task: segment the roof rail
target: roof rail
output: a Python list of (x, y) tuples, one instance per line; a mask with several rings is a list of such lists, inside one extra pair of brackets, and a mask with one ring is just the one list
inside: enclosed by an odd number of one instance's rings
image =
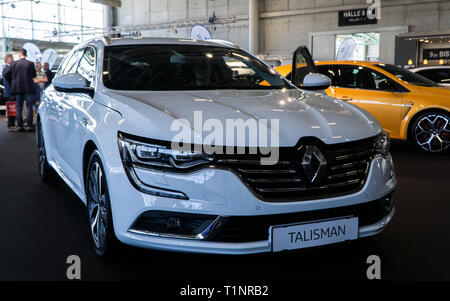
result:
[(231, 47), (240, 49), (240, 48), (237, 44), (226, 40), (216, 39), (209, 39), (205, 41), (212, 42), (223, 45)]
[(110, 37), (106, 36), (104, 36), (102, 37), (105, 44), (106, 45), (110, 45), (111, 42)]

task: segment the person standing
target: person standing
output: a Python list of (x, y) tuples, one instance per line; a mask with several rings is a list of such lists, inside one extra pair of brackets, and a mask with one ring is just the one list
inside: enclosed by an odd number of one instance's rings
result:
[[(14, 60), (12, 54), (6, 54), (4, 58), (5, 64), (2, 71), (3, 84), (4, 88), (3, 95), (6, 101), (12, 101), (14, 100), (10, 92), (10, 83), (5, 77), (6, 72), (10, 69), (10, 65)], [(15, 125), (15, 116), (8, 116), (7, 125), (9, 130), (13, 129)]]
[[(33, 96), (36, 92), (36, 88), (33, 80), (36, 76), (36, 70), (34, 64), (26, 59), (27, 53), (26, 49), (20, 49), (19, 54), (19, 60), (12, 62), (9, 70), (5, 73), (5, 77), (11, 81), (11, 91), (10, 93), (16, 97), (17, 110), (16, 111), (16, 119), (18, 131), (22, 131), (26, 130), (31, 131), (33, 130)], [(27, 116), (26, 120), (27, 122), (25, 130), (24, 128), (22, 114), (24, 101), (26, 103), (27, 111)]]
[(34, 107), (36, 113), (37, 111), (37, 106), (40, 100), (40, 99), (42, 92), (45, 88), (48, 81), (46, 75), (42, 70), (42, 65), (40, 61), (36, 61), (35, 67), (36, 69), (36, 76), (34, 79), (36, 90), (33, 101), (34, 101)]
[(54, 72), (53, 72), (50, 70), (48, 62), (45, 62), (43, 65), (44, 72), (46, 77), (47, 77), (47, 82), (45, 84), (45, 88), (49, 86), (51, 84), (54, 77)]

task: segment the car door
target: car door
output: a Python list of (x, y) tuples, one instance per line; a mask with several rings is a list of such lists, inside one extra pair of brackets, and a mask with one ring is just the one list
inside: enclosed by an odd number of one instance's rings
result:
[(364, 109), (373, 115), (380, 123), (385, 130), (393, 137), (398, 137), (400, 130), (402, 111), (402, 87), (394, 81), (385, 75), (377, 71), (370, 68), (358, 65), (335, 65), (335, 69), (339, 78), (338, 84), (335, 88), (335, 97), (346, 101), (356, 105)]
[[(86, 129), (89, 125), (90, 121), (87, 111), (93, 103), (93, 95), (86, 93), (77, 92), (65, 93), (60, 105), (62, 106), (64, 114), (62, 116), (57, 136), (61, 143), (57, 146), (62, 159), (64, 172), (69, 178), (76, 188), (81, 190), (83, 185), (82, 174), (82, 165), (80, 160), (82, 152), (82, 147), (81, 143), (83, 137), (86, 133)], [(76, 68), (71, 70), (71, 74), (75, 72), (83, 76), (86, 80), (88, 87), (94, 87), (94, 81), (96, 58), (96, 51), (94, 47), (88, 46), (82, 50), (82, 54)]]
[(306, 46), (299, 46), (293, 54), (291, 75), (290, 79), (293, 84), (298, 87), (302, 88), (303, 80), (307, 74), (312, 73), (317, 73), (317, 69), (310, 53)]
[[(58, 129), (62, 120), (64, 109), (62, 103), (62, 99), (66, 96), (65, 92), (56, 91), (52, 85), (45, 90), (43, 98), (45, 110), (46, 110), (46, 127), (44, 130), (45, 135), (50, 138), (46, 143), (48, 155), (48, 159), (56, 164), (58, 169), (62, 169), (60, 167), (61, 160), (58, 147), (61, 142), (58, 136)], [(74, 51), (76, 52), (69, 53), (62, 63), (58, 71), (57, 75), (69, 73), (78, 62), (81, 55), (79, 51)]]

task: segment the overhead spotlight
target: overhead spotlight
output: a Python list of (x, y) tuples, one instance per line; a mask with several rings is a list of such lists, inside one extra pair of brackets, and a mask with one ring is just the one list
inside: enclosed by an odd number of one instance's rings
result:
[(14, 3), (11, 3), (11, 8), (13, 9), (17, 8), (16, 7)]
[(58, 32), (55, 27), (52, 32), (52, 35), (56, 37), (58, 34)]
[(35, 3), (38, 4), (40, 3), (40, 0), (34, 0)]

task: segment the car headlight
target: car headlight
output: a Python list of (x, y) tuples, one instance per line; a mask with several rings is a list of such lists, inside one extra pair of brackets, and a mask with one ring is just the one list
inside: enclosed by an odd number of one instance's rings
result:
[(389, 135), (386, 131), (382, 131), (376, 138), (374, 145), (375, 151), (380, 154), (384, 156), (387, 156), (389, 153), (390, 143), (390, 139)]
[(177, 150), (170, 149), (170, 146), (161, 145), (152, 143), (148, 143), (140, 141), (127, 137), (121, 133), (119, 133), (118, 138), (119, 147), (122, 160), (125, 163), (139, 165), (143, 165), (155, 168), (179, 170), (185, 169), (212, 162), (215, 158), (202, 152)]

